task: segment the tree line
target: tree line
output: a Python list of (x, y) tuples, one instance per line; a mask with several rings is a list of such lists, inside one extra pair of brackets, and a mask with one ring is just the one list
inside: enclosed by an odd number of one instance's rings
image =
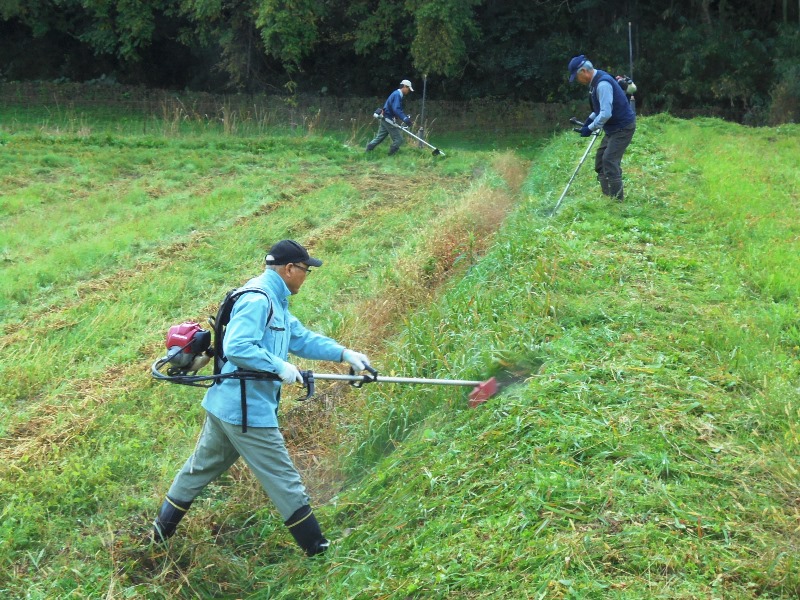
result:
[(800, 0), (32, 0), (0, 0), (0, 79), (8, 81), (41, 80), (87, 81), (103, 77), (108, 81), (162, 88), (220, 92), (316, 93), (343, 96), (381, 96), (403, 78), (409, 78), (430, 97), (453, 100), (492, 97), (537, 101), (565, 101), (580, 93), (566, 82), (566, 65), (571, 55), (587, 54), (597, 66), (616, 74), (632, 74), (640, 91), (636, 101), (648, 111), (715, 108), (727, 109), (745, 121), (797, 120), (800, 79)]

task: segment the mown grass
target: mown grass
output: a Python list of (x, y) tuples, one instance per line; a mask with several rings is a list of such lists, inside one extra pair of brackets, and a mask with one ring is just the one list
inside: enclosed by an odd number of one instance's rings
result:
[[(48, 597), (114, 595), (116, 533), (140, 532), (176, 466), (191, 449), (199, 416), (198, 390), (155, 385), (148, 375), (149, 363), (163, 353), (164, 328), (187, 317), (203, 322), (225, 292), (261, 270), (264, 252), (273, 241), (288, 236), (299, 238), (327, 261), (294, 304), (294, 311), (310, 325), (370, 351), (382, 342), (375, 332), (389, 332), (406, 311), (427, 300), (444, 277), (474, 261), (492, 233), (462, 212), (483, 189), (491, 191), (500, 212), (510, 205), (527, 168), (525, 162), (510, 156), (463, 152), (444, 163), (409, 147), (394, 161), (365, 157), (362, 148), (343, 144), (340, 138), (276, 134), (262, 139), (222, 136), (165, 138), (106, 132), (100, 139), (77, 132), (42, 131), (39, 127), (8, 136), (4, 148), (14, 159), (2, 173), (4, 219), (0, 246), (3, 250), (0, 372), (6, 384), (0, 393), (3, 469), (3, 588), (11, 596)], [(309, 483), (323, 499), (341, 486), (335, 440), (336, 414), (327, 414), (325, 430), (310, 438), (293, 435), (299, 463), (320, 475)], [(468, 246), (457, 239), (443, 249), (440, 238), (478, 231), (479, 241)], [(300, 410), (296, 418), (285, 418), (289, 431), (308, 426)], [(251, 490), (243, 495), (260, 507), (265, 501)], [(413, 290), (422, 275), (430, 289)], [(321, 385), (320, 399), (329, 397)]]
[[(797, 127), (751, 130), (713, 120), (681, 121), (659, 117), (643, 119), (625, 161), (628, 202), (617, 206), (601, 196), (586, 166), (555, 217), (548, 216), (585, 145), (570, 135), (553, 137), (538, 156), (523, 184), (524, 162), (510, 154), (451, 151), (444, 162), (407, 149), (393, 162), (327, 138), (213, 141), (221, 148), (214, 159), (193, 158), (198, 170), (182, 180), (195, 204), (227, 207), (225, 216), (188, 211), (178, 202), (162, 204), (152, 222), (110, 258), (87, 255), (52, 271), (54, 278), (35, 286), (19, 277), (4, 297), (0, 363), (2, 418), (3, 573), (0, 588), (12, 597), (501, 598), (791, 598), (800, 594), (797, 530), (800, 517), (797, 252)], [(196, 504), (167, 551), (137, 545), (177, 467), (191, 450), (201, 417), (198, 391), (152, 383), (146, 369), (161, 351), (163, 330), (176, 320), (206, 315), (225, 291), (257, 270), (265, 243), (285, 234), (299, 237), (327, 261), (294, 302), (294, 311), (309, 324), (367, 348), (382, 373), (475, 379), (511, 373), (503, 393), (473, 411), (462, 388), (373, 385), (352, 393), (333, 386), (308, 405), (286, 404), (286, 435), (313, 491), (320, 518), (335, 543), (323, 560), (304, 560), (246, 469), (237, 466)], [(77, 135), (56, 143), (16, 132), (3, 148), (40, 156), (46, 143), (61, 174), (48, 176), (59, 189), (46, 213), (18, 201), (14, 233), (20, 233), (11, 268), (26, 255), (31, 273), (60, 263), (59, 252), (45, 252), (36, 226), (50, 213), (54, 223), (70, 217), (67, 181), (77, 181), (77, 163), (102, 173), (108, 151)], [(171, 139), (139, 178), (164, 182), (180, 177), (187, 146), (209, 140)], [(89, 212), (97, 239), (121, 216), (101, 208)], [(36, 176), (28, 165), (0, 178), (10, 192)], [(115, 144), (137, 148), (119, 162), (136, 163), (142, 141), (120, 135)], [(112, 175), (87, 197), (113, 186), (127, 198), (129, 183)], [(244, 174), (227, 175), (226, 165), (251, 165)]]

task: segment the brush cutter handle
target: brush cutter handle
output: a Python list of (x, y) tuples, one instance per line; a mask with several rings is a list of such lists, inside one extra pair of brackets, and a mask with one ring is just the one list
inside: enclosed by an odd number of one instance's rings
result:
[(351, 386), (358, 388), (362, 387), (364, 383), (370, 383), (376, 381), (378, 374), (377, 370), (373, 368), (369, 365), (365, 365), (364, 369), (368, 371), (369, 375), (357, 375), (352, 367), (349, 370), (350, 376), (354, 378), (350, 380)]

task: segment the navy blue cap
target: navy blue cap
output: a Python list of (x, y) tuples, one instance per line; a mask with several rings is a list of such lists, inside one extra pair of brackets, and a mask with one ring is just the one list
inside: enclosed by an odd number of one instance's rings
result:
[(569, 63), (568, 67), (570, 75), (569, 78), (569, 83), (574, 81), (578, 71), (583, 65), (587, 60), (586, 55), (579, 55), (572, 58)]

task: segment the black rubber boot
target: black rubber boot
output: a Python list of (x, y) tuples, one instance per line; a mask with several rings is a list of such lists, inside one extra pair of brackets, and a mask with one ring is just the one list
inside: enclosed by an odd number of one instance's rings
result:
[(320, 526), (313, 513), (310, 506), (306, 505), (296, 511), (285, 523), (297, 543), (305, 552), (308, 557), (323, 553), (329, 547), (329, 542), (322, 534)]
[(163, 543), (174, 534), (177, 526), (191, 506), (192, 502), (184, 502), (172, 499), (167, 495), (153, 524), (152, 539), (154, 542)]
[(389, 150), (388, 155), (391, 156), (397, 153), (399, 149), (399, 147), (391, 147)]
[(620, 202), (624, 202), (624, 193), (623, 184), (622, 180), (609, 180), (609, 193), (608, 195)]
[(600, 183), (603, 195), (610, 196), (611, 195), (609, 181), (604, 175), (598, 174), (597, 178)]
[(367, 152), (371, 152), (374, 148), (375, 146), (371, 143), (367, 145), (365, 151)]

